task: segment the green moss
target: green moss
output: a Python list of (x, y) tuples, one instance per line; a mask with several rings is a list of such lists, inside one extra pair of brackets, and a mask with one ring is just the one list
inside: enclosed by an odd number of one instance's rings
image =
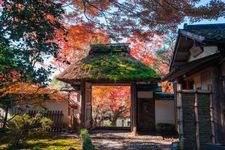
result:
[(95, 148), (92, 142), (92, 140), (90, 136), (90, 134), (89, 134), (87, 129), (81, 129), (80, 135), (82, 139), (82, 143), (83, 141), (82, 146), (82, 150), (94, 150)]
[[(70, 148), (75, 148), (77, 150), (81, 150), (81, 140), (72, 138), (63, 138), (57, 137), (59, 138), (47, 138), (39, 139), (37, 138), (26, 141), (28, 142), (24, 145), (21, 145), (21, 149), (28, 149), (41, 150), (45, 149), (46, 150), (51, 150), (55, 149), (60, 150), (66, 150)], [(0, 141), (0, 150), (3, 149), (7, 149), (7, 143), (2, 145)], [(8, 149), (18, 149), (14, 147), (12, 147)]]
[(160, 76), (152, 69), (137, 61), (135, 61), (131, 59), (114, 54), (109, 54), (105, 55), (94, 55), (88, 56), (89, 58), (85, 59), (89, 61), (84, 61), (84, 65), (80, 68), (83, 70), (90, 70), (88, 78), (93, 79), (107, 79), (116, 81), (123, 80), (142, 80), (154, 78), (159, 78)]

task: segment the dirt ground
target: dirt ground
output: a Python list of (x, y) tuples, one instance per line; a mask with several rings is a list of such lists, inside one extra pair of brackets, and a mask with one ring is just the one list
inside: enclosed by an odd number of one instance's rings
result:
[(92, 132), (91, 136), (96, 149), (99, 150), (170, 150), (172, 142), (176, 142), (178, 140), (175, 138), (166, 138), (164, 140), (162, 136), (150, 135), (140, 135), (134, 136), (130, 133), (132, 132), (124, 131), (104, 131), (98, 130)]

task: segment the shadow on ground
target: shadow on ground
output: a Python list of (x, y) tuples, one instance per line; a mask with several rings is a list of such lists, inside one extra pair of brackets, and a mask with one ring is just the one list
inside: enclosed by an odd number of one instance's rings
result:
[(167, 138), (163, 140), (164, 139), (160, 136), (154, 135), (140, 135), (134, 136), (128, 131), (109, 131), (95, 130), (94, 132), (93, 130), (91, 135), (96, 149), (99, 150), (167, 150), (171, 149), (171, 143), (178, 140), (175, 138)]

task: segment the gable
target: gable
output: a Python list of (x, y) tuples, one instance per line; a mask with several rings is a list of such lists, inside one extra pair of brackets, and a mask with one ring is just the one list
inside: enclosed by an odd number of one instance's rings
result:
[(177, 39), (170, 66), (169, 74), (166, 75), (163, 80), (172, 80), (180, 78), (184, 76), (190, 75), (194, 73), (194, 72), (198, 72), (205, 68), (216, 65), (224, 59), (225, 49), (225, 24), (210, 24), (208, 25), (185, 25), (184, 28), (179, 30)]
[(205, 46), (203, 47), (193, 47), (193, 50), (191, 47), (190, 51), (190, 55), (188, 61), (189, 62), (193, 61), (206, 57), (213, 55), (219, 52), (218, 49), (218, 47), (216, 46)]
[(215, 24), (211, 25), (185, 25), (184, 28), (179, 30), (174, 52), (172, 58), (170, 65), (170, 72), (179, 66), (195, 60), (201, 59), (208, 56), (213, 55), (220, 52), (220, 51), (224, 51), (225, 45), (225, 24)]

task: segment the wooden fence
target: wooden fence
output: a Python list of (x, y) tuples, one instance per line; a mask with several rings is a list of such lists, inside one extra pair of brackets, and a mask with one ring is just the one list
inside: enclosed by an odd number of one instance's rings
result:
[(177, 115), (178, 131), (180, 136), (181, 148), (184, 149), (200, 149), (200, 145), (206, 143), (215, 143), (214, 122), (213, 118), (213, 114), (212, 95), (211, 90), (204, 91), (202, 90), (183, 90), (178, 86), (176, 103), (177, 101)]
[[(49, 131), (56, 132), (60, 132), (64, 129), (62, 128), (65, 128), (65, 124), (63, 122), (63, 112), (61, 111), (46, 111), (48, 112), (44, 113), (44, 116), (52, 120), (53, 121), (53, 125), (52, 125), (50, 130), (49, 128)], [(27, 113), (31, 116), (36, 116), (34, 115), (38, 112), (34, 110), (31, 110)]]

